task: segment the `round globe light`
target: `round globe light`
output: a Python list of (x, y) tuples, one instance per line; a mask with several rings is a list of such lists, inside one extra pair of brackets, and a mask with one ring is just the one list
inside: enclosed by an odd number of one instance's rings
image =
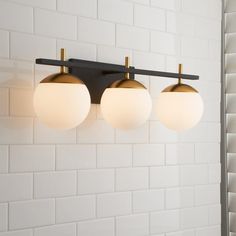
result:
[(200, 120), (202, 116), (204, 108), (203, 102), (201, 97), (197, 91), (193, 88), (185, 84), (179, 84), (173, 85), (168, 87), (161, 92), (157, 101), (156, 107), (158, 119), (168, 128), (177, 131), (183, 131), (191, 128), (195, 126)]
[(152, 106), (152, 102), (149, 94), (146, 88), (142, 84), (138, 82), (133, 80), (128, 80), (126, 79), (113, 83), (111, 87), (106, 89), (103, 94), (101, 100), (101, 111), (103, 116), (105, 120), (109, 123), (115, 128), (126, 130), (129, 129), (133, 129), (143, 124), (149, 117), (151, 110)]
[(84, 121), (90, 109), (90, 95), (88, 90), (81, 80), (69, 74), (63, 73), (59, 73), (50, 76), (43, 80), (37, 87), (34, 94), (34, 108), (37, 115), (40, 121), (49, 127), (62, 130), (65, 130), (73, 128), (77, 126)]

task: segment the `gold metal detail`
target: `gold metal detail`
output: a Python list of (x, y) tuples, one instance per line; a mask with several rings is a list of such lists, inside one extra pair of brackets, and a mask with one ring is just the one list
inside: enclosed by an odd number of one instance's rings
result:
[[(84, 84), (84, 82), (77, 77), (74, 76), (68, 73), (66, 73), (66, 67), (64, 66), (60, 66), (60, 73), (58, 73), (52, 74), (48, 76), (39, 83), (60, 83), (77, 84)], [(60, 53), (60, 57), (62, 61), (65, 61), (65, 49), (63, 48), (61, 48)]]
[[(60, 57), (61, 61), (65, 61), (65, 49), (63, 48), (61, 48), (60, 53)], [(66, 67), (65, 66), (61, 66), (60, 68), (60, 72), (62, 73), (66, 73)]]
[[(125, 59), (125, 68), (129, 68), (130, 66), (130, 61), (128, 56), (126, 56)], [(130, 75), (127, 71), (127, 73), (125, 73), (125, 79), (130, 79)]]
[[(110, 88), (123, 88), (140, 89), (146, 89), (146, 87), (144, 85), (137, 81), (130, 79), (130, 75), (129, 73), (125, 73), (124, 79), (120, 80), (118, 80), (112, 83), (109, 87)], [(130, 67), (130, 62), (129, 57), (126, 56), (125, 59), (125, 67), (128, 68)]]
[(182, 78), (181, 79), (182, 69), (182, 64), (179, 64), (178, 71), (179, 75), (178, 82), (177, 84), (171, 85), (165, 88), (162, 92), (187, 92), (198, 93), (198, 91), (191, 86), (186, 84), (183, 84), (181, 80)]
[(186, 84), (179, 83), (177, 84), (171, 85), (165, 88), (162, 92), (193, 92), (198, 93), (198, 91), (192, 87)]
[(126, 88), (141, 89), (146, 89), (146, 87), (144, 85), (137, 81), (129, 79), (130, 80), (124, 79), (122, 80), (120, 80), (116, 81), (109, 86), (109, 88)]
[(181, 80), (182, 68), (182, 64), (179, 64), (178, 74), (179, 73), (178, 83), (181, 84)]

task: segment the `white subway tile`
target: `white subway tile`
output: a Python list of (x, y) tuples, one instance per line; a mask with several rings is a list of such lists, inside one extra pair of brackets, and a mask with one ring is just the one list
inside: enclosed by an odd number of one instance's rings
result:
[[(209, 183), (220, 183), (221, 181), (221, 164), (213, 164), (209, 165)], [(229, 169), (228, 171), (230, 171)], [(230, 163), (229, 164), (230, 166)]]
[(194, 188), (192, 187), (186, 187), (184, 188), (178, 188), (166, 189), (166, 208), (169, 209), (182, 208), (186, 207), (190, 207), (194, 206)]
[(124, 193), (114, 193), (98, 195), (97, 200), (97, 213), (98, 217), (105, 217), (122, 215), (126, 215), (131, 213), (131, 193), (127, 192), (122, 192)]
[(157, 7), (166, 9), (171, 10), (176, 10), (178, 6), (178, 0), (167, 0), (169, 1), (163, 0), (151, 0), (151, 5)]
[(56, 40), (54, 39), (47, 38), (33, 35), (17, 33), (11, 33), (11, 39), (10, 43), (11, 51), (11, 58), (18, 59), (28, 60), (33, 61), (37, 58), (56, 58)]
[(194, 163), (194, 145), (192, 144), (183, 144), (179, 143), (181, 144), (166, 144), (166, 164), (171, 165), (181, 164), (185, 164)]
[(25, 6), (12, 3), (11, 3), (7, 1), (1, 1), (0, 4), (0, 28), (7, 29), (15, 31), (29, 32), (33, 32), (33, 9), (30, 7)]
[(149, 136), (148, 133), (148, 123), (145, 123), (145, 124), (141, 126), (138, 128), (131, 130), (125, 130), (127, 131), (117, 129), (116, 132), (116, 143), (147, 143), (148, 141)]
[(27, 5), (35, 7), (50, 9), (52, 9), (56, 10), (56, 0), (39, 0), (41, 1), (35, 0), (12, 0), (10, 1), (15, 2), (20, 4)]
[(116, 48), (108, 46), (98, 45), (97, 48), (97, 60), (101, 62), (119, 64), (123, 64), (125, 59), (125, 56), (128, 56), (130, 59), (132, 65), (132, 52), (130, 49), (126, 49)]
[[(206, 165), (186, 165), (180, 167), (180, 181), (181, 185), (190, 185), (203, 184), (207, 184), (208, 182), (208, 166)], [(200, 173), (202, 174), (199, 174)]]
[(78, 20), (78, 38), (80, 41), (93, 43), (105, 45), (114, 45), (115, 43), (115, 24), (106, 22), (105, 21), (101, 21), (90, 19), (88, 19), (80, 17)]
[[(181, 44), (182, 52), (181, 52), (183, 57), (202, 58), (207, 58), (209, 55), (209, 48), (208, 41), (207, 39), (203, 39), (191, 38), (184, 37), (183, 39), (182, 37)], [(194, 48), (193, 46), (194, 44)]]
[(195, 203), (197, 206), (202, 205), (207, 205), (216, 204), (220, 203), (220, 186), (218, 185), (204, 185), (202, 186), (196, 186), (195, 189)]
[(37, 227), (34, 231), (34, 236), (65, 236), (63, 235), (70, 236), (76, 236), (76, 224), (65, 224), (61, 225), (56, 225), (44, 227), (38, 228)]
[[(113, 143), (114, 141), (115, 136), (115, 132), (114, 130), (109, 124), (102, 120), (87, 120), (87, 121), (82, 124), (82, 125), (78, 127), (77, 132), (77, 142), (80, 143)], [(102, 132), (98, 132), (98, 130), (102, 130)]]
[(109, 0), (99, 0), (98, 3), (98, 18), (104, 20), (116, 22), (118, 23), (131, 24), (133, 23), (133, 4), (125, 1)]
[(177, 14), (176, 25), (177, 23), (177, 30), (180, 35), (191, 36), (193, 36), (195, 33), (194, 29), (195, 25), (195, 20), (197, 19), (193, 16), (195, 15), (186, 14), (182, 12), (181, 14)]
[(209, 55), (210, 59), (212, 59), (216, 61), (220, 62), (221, 58), (221, 49), (220, 45), (221, 41), (219, 40), (220, 41), (216, 40), (210, 40), (209, 43)]
[(65, 48), (66, 50), (66, 57), (69, 58), (74, 58), (86, 60), (91, 60), (95, 61), (96, 59), (96, 46), (92, 44), (82, 43), (80, 43), (76, 41), (61, 40), (57, 40), (57, 58), (60, 58), (60, 50), (61, 48)]
[(55, 155), (54, 146), (46, 145), (13, 145), (11, 146), (10, 147), (10, 162), (9, 160), (10, 168), (10, 172), (28, 172), (37, 171), (54, 170), (55, 168)]
[(70, 13), (82, 16), (91, 17), (95, 18), (97, 15), (97, 1), (95, 0), (58, 0), (57, 3), (57, 9), (58, 11)]
[(10, 115), (13, 116), (34, 116), (33, 99), (33, 90), (31, 89), (26, 89), (12, 88), (14, 89), (10, 89)]
[(195, 145), (195, 158), (196, 162), (201, 163), (219, 163), (220, 161), (220, 144), (218, 143), (198, 143), (196, 144)]
[(76, 178), (77, 176), (75, 171), (65, 171), (63, 172), (56, 172), (36, 173), (34, 175), (34, 192), (35, 198), (47, 198), (58, 197), (75, 195), (76, 193)]
[(78, 193), (81, 194), (98, 193), (113, 192), (114, 190), (114, 179), (115, 173), (114, 175), (114, 170), (105, 170), (99, 169), (101, 170), (79, 170), (78, 173)]
[[(198, 229), (196, 231), (196, 236), (220, 236), (221, 234), (221, 228), (218, 226), (216, 226), (214, 227)], [(231, 235), (233, 236), (233, 234)]]
[(180, 211), (180, 215), (181, 221), (180, 219), (182, 229), (190, 228), (201, 227), (206, 226), (208, 223), (208, 208), (206, 207), (198, 207), (194, 208), (190, 208), (182, 209)]
[(7, 231), (8, 227), (8, 204), (6, 203), (4, 204), (0, 204), (0, 231)]
[(5, 116), (9, 115), (9, 89), (5, 88), (0, 88), (0, 114), (1, 116)]
[(1, 145), (0, 148), (0, 173), (7, 173), (8, 171), (8, 169), (9, 155), (8, 146), (6, 145)]
[(109, 145), (103, 144), (105, 145), (98, 145), (97, 148), (97, 166), (101, 168), (114, 167), (128, 167), (132, 165), (132, 146), (130, 145), (125, 145), (127, 144), (121, 145), (117, 144), (113, 145)]
[(177, 166), (164, 166), (162, 167), (151, 167), (150, 170), (150, 184), (151, 188), (158, 188), (169, 187), (178, 186), (179, 184), (179, 167)]
[(30, 199), (32, 198), (33, 188), (33, 178), (32, 174), (1, 174), (0, 177), (0, 190), (1, 188), (0, 202), (13, 201), (23, 200)]
[(154, 52), (171, 55), (176, 55), (177, 49), (177, 39), (174, 34), (165, 33), (161, 32), (152, 32), (151, 35), (151, 51)]
[(119, 191), (137, 190), (142, 189), (147, 189), (148, 187), (149, 180), (148, 173), (148, 168), (146, 167), (138, 167), (136, 168), (120, 168), (116, 170), (116, 190)]
[(166, 18), (165, 11), (163, 10), (158, 9), (140, 5), (135, 5), (134, 10), (134, 25), (142, 27), (147, 28), (158, 30), (165, 31), (166, 23)]
[(218, 21), (210, 19), (211, 20), (207, 19), (199, 18), (198, 19), (195, 24), (195, 33), (196, 37), (207, 39), (221, 40), (221, 26), (220, 28), (221, 21)]
[(33, 236), (33, 232), (30, 228), (29, 230), (25, 230), (11, 231), (0, 233), (0, 236)]
[(28, 88), (33, 87), (33, 80), (34, 76), (33, 67), (33, 63), (21, 61), (17, 61), (0, 59), (0, 83), (1, 87), (13, 87)]
[(78, 223), (78, 235), (85, 236), (115, 236), (114, 231), (115, 227), (114, 220), (115, 219), (109, 218), (105, 219), (101, 219), (90, 221), (82, 222)]
[(221, 206), (218, 202), (218, 205), (210, 206), (209, 207), (209, 225), (220, 225), (221, 223)]
[(147, 212), (156, 211), (164, 209), (165, 205), (165, 201), (164, 190), (148, 190), (146, 191), (137, 191), (133, 192), (133, 211), (136, 213)]
[(165, 149), (164, 145), (160, 144), (135, 144), (133, 148), (133, 165), (136, 166), (147, 166), (164, 165), (165, 159)]
[(47, 127), (43, 124), (37, 119), (35, 119), (34, 126), (34, 142), (38, 144), (62, 144), (67, 143), (72, 144), (76, 143), (76, 129), (72, 129), (64, 131), (60, 131), (50, 128)]
[(219, 143), (220, 141), (220, 124), (215, 122), (209, 122), (207, 123), (200, 123), (196, 126), (190, 130), (188, 131), (183, 132), (179, 134), (179, 140), (182, 142), (198, 142), (215, 143)]
[(137, 51), (133, 52), (133, 65), (138, 68), (142, 69), (153, 70), (164, 70), (165, 68), (165, 59), (164, 55), (161, 55), (152, 53), (136, 52)]
[(0, 57), (7, 58), (9, 57), (9, 32), (0, 30)]
[(71, 169), (84, 169), (95, 168), (96, 166), (96, 147), (93, 145), (59, 145), (56, 150), (57, 154), (56, 159), (56, 168), (60, 170)]
[(149, 129), (150, 135), (150, 142), (153, 143), (173, 143), (177, 142), (177, 133), (169, 129), (168, 129), (158, 121), (151, 121), (150, 124), (150, 131)]
[(209, 4), (204, 0), (197, 0), (199, 1), (191, 0), (183, 0), (182, 3), (182, 10), (185, 12), (195, 14), (201, 16), (208, 16)]
[(170, 33), (177, 33), (177, 17), (176, 13), (172, 12), (167, 12), (166, 15), (166, 31)]
[(116, 219), (116, 235), (119, 236), (136, 236), (147, 235), (149, 232), (149, 216), (146, 214), (141, 214), (139, 215), (124, 216), (118, 217)]
[(153, 234), (156, 233), (162, 233), (166, 232), (177, 231), (178, 230), (180, 225), (179, 212), (178, 210), (172, 210), (170, 211), (162, 211), (155, 213), (151, 213), (150, 222), (151, 233)]
[(202, 119), (202, 121), (207, 122), (219, 122), (220, 120), (220, 102), (216, 101), (218, 102), (205, 102), (204, 107), (204, 111)]
[(195, 231), (193, 230), (186, 230), (182, 231), (175, 232), (169, 233), (167, 233), (166, 236), (195, 236)]
[[(34, 227), (38, 226), (49, 225), (55, 223), (55, 204), (54, 200), (50, 199), (45, 199), (47, 200), (36, 200), (10, 203), (9, 208), (9, 226), (11, 230), (14, 229), (20, 229)], [(24, 217), (21, 216), (24, 211)]]
[(143, 29), (129, 26), (121, 25), (117, 25), (116, 38), (116, 42), (118, 47), (133, 49), (141, 50), (143, 51), (147, 51), (149, 48), (149, 35), (148, 31)]
[(16, 144), (14, 143), (21, 144), (27, 144), (32, 143), (33, 139), (33, 120), (30, 118), (1, 118), (0, 121), (0, 133), (5, 134), (0, 136), (0, 143), (3, 144)]
[(69, 222), (78, 221), (94, 218), (95, 216), (95, 196), (82, 196), (80, 197), (65, 198), (57, 199), (56, 202), (56, 222), (59, 223)]
[(54, 12), (41, 9), (35, 9), (35, 21), (34, 25), (35, 29), (35, 33), (38, 34), (54, 37), (61, 38), (70, 39), (74, 39), (74, 41), (77, 37), (77, 30), (76, 32), (77, 24), (77, 20), (76, 16), (61, 14), (63, 13)]

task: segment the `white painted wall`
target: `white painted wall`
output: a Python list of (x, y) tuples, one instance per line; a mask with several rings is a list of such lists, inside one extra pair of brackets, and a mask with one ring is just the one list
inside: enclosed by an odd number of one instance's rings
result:
[[(0, 0), (0, 173), (0, 236), (164, 236), (220, 236), (220, 231), (220, 103), (220, 40), (221, 0), (51, 0)], [(205, 104), (205, 112), (201, 123), (195, 128), (187, 132), (179, 134), (165, 129), (158, 121), (153, 113), (149, 121), (141, 128), (128, 132), (113, 129), (103, 120), (98, 106), (93, 105), (89, 116), (84, 124), (76, 129), (65, 132), (56, 132), (45, 127), (35, 118), (32, 106), (33, 88), (40, 80), (58, 69), (34, 64), (36, 58), (58, 58), (60, 47), (65, 47), (70, 57), (114, 63), (123, 63), (125, 54), (131, 56), (133, 65), (142, 68), (170, 71), (176, 71), (178, 62), (184, 63), (184, 73), (200, 74), (200, 81), (192, 83), (202, 94)], [(150, 78), (146, 76), (137, 76), (149, 89), (154, 102), (162, 88), (176, 81), (166, 78)]]

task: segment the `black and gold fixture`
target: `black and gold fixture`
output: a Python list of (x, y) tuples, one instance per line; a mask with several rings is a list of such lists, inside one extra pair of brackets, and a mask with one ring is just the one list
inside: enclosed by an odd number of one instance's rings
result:
[(64, 64), (65, 60), (65, 51), (62, 47), (61, 52), (61, 59), (60, 72), (50, 75), (41, 81), (35, 90), (34, 97), (34, 108), (39, 120), (48, 126), (57, 129), (69, 129), (74, 127), (80, 124), (87, 116), (90, 109), (91, 100), (90, 95), (87, 88), (82, 80), (80, 80), (78, 76), (70, 73), (66, 73), (66, 68)]
[(157, 100), (156, 109), (157, 115), (159, 119), (167, 128), (172, 129), (178, 131), (183, 131), (191, 128), (197, 124), (201, 118), (203, 113), (203, 102), (201, 97), (196, 89), (189, 85), (182, 83), (182, 64), (179, 64), (179, 72), (178, 83), (169, 86), (162, 91), (159, 96)]
[[(157, 103), (157, 114), (161, 122), (169, 128), (179, 131), (192, 127), (198, 122), (202, 114), (203, 108), (203, 104), (200, 96), (197, 91), (192, 87), (182, 83), (182, 79), (191, 80), (198, 80), (199, 76), (196, 75), (182, 74), (182, 64), (179, 65), (179, 73), (157, 71), (140, 69), (130, 66), (129, 58), (125, 56), (125, 64), (121, 65), (74, 59), (64, 60), (64, 48), (61, 51), (61, 60), (44, 59), (42, 58), (36, 59), (36, 64), (48, 65), (61, 67), (60, 73), (49, 76), (40, 82), (35, 92), (34, 102), (37, 114), (42, 122), (47, 124), (51, 127), (65, 129), (73, 128), (82, 122), (87, 115), (90, 107), (90, 103), (101, 104), (101, 110), (105, 120), (109, 122), (113, 127), (123, 129), (129, 129), (134, 128), (144, 123), (150, 115), (152, 104), (149, 92), (143, 84), (135, 80), (135, 74), (142, 75), (173, 78), (178, 79), (178, 83), (167, 87), (161, 93)], [(65, 67), (68, 68), (69, 73), (65, 73)]]
[[(137, 81), (130, 78), (130, 73), (125, 71), (124, 78), (116, 81), (112, 83), (109, 87), (105, 89), (101, 98), (101, 111), (103, 116), (105, 120), (113, 126), (113, 127), (126, 130), (135, 128), (145, 123), (150, 115), (152, 106), (152, 101), (149, 93), (144, 85)], [(130, 66), (129, 57), (125, 57), (125, 69), (129, 70)]]

